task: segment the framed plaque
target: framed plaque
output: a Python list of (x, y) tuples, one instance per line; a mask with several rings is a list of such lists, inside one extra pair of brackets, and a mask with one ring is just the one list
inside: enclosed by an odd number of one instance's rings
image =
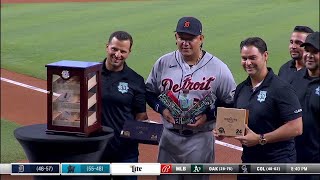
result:
[(73, 134), (81, 136), (88, 136), (102, 129), (101, 122), (101, 92), (100, 81), (102, 64), (95, 62), (72, 61), (65, 60), (45, 65), (47, 68), (47, 88), (48, 92), (47, 97), (47, 133), (64, 133)]
[(237, 136), (241, 136), (245, 135), (245, 126), (248, 122), (249, 111), (245, 109), (229, 108), (218, 107), (217, 110), (216, 126), (216, 130), (219, 135), (234, 137)]

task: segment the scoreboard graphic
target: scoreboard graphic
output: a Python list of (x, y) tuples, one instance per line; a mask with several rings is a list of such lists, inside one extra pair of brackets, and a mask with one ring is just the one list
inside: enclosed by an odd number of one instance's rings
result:
[(99, 176), (118, 175), (132, 175), (136, 176), (145, 175), (153, 175), (157, 176), (163, 174), (320, 174), (320, 164), (176, 164), (144, 163), (12, 163), (10, 164), (0, 164), (0, 174), (23, 175), (38, 175), (67, 176), (82, 175), (86, 176), (91, 175)]

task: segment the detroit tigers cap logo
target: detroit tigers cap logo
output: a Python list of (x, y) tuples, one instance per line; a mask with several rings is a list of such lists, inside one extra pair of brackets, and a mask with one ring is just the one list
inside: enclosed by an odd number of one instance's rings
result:
[(188, 28), (190, 26), (190, 22), (189, 21), (185, 21), (184, 26), (184, 27)]

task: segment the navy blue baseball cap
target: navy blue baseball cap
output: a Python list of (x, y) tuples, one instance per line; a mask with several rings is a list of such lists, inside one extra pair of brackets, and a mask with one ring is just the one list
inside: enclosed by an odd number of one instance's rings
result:
[(187, 33), (193, 35), (201, 35), (202, 33), (202, 25), (200, 21), (194, 17), (183, 17), (178, 21), (177, 26), (175, 32), (180, 33)]
[(316, 32), (309, 34), (306, 39), (304, 43), (299, 46), (303, 47), (307, 45), (310, 45), (317, 49), (319, 51), (320, 49), (319, 48), (320, 44), (319, 46), (320, 43), (319, 38), (319, 32)]

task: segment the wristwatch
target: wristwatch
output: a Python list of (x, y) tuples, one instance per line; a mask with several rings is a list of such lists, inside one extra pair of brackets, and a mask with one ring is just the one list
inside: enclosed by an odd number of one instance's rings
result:
[(265, 145), (267, 142), (268, 141), (264, 138), (264, 134), (260, 134), (259, 144), (261, 145)]

